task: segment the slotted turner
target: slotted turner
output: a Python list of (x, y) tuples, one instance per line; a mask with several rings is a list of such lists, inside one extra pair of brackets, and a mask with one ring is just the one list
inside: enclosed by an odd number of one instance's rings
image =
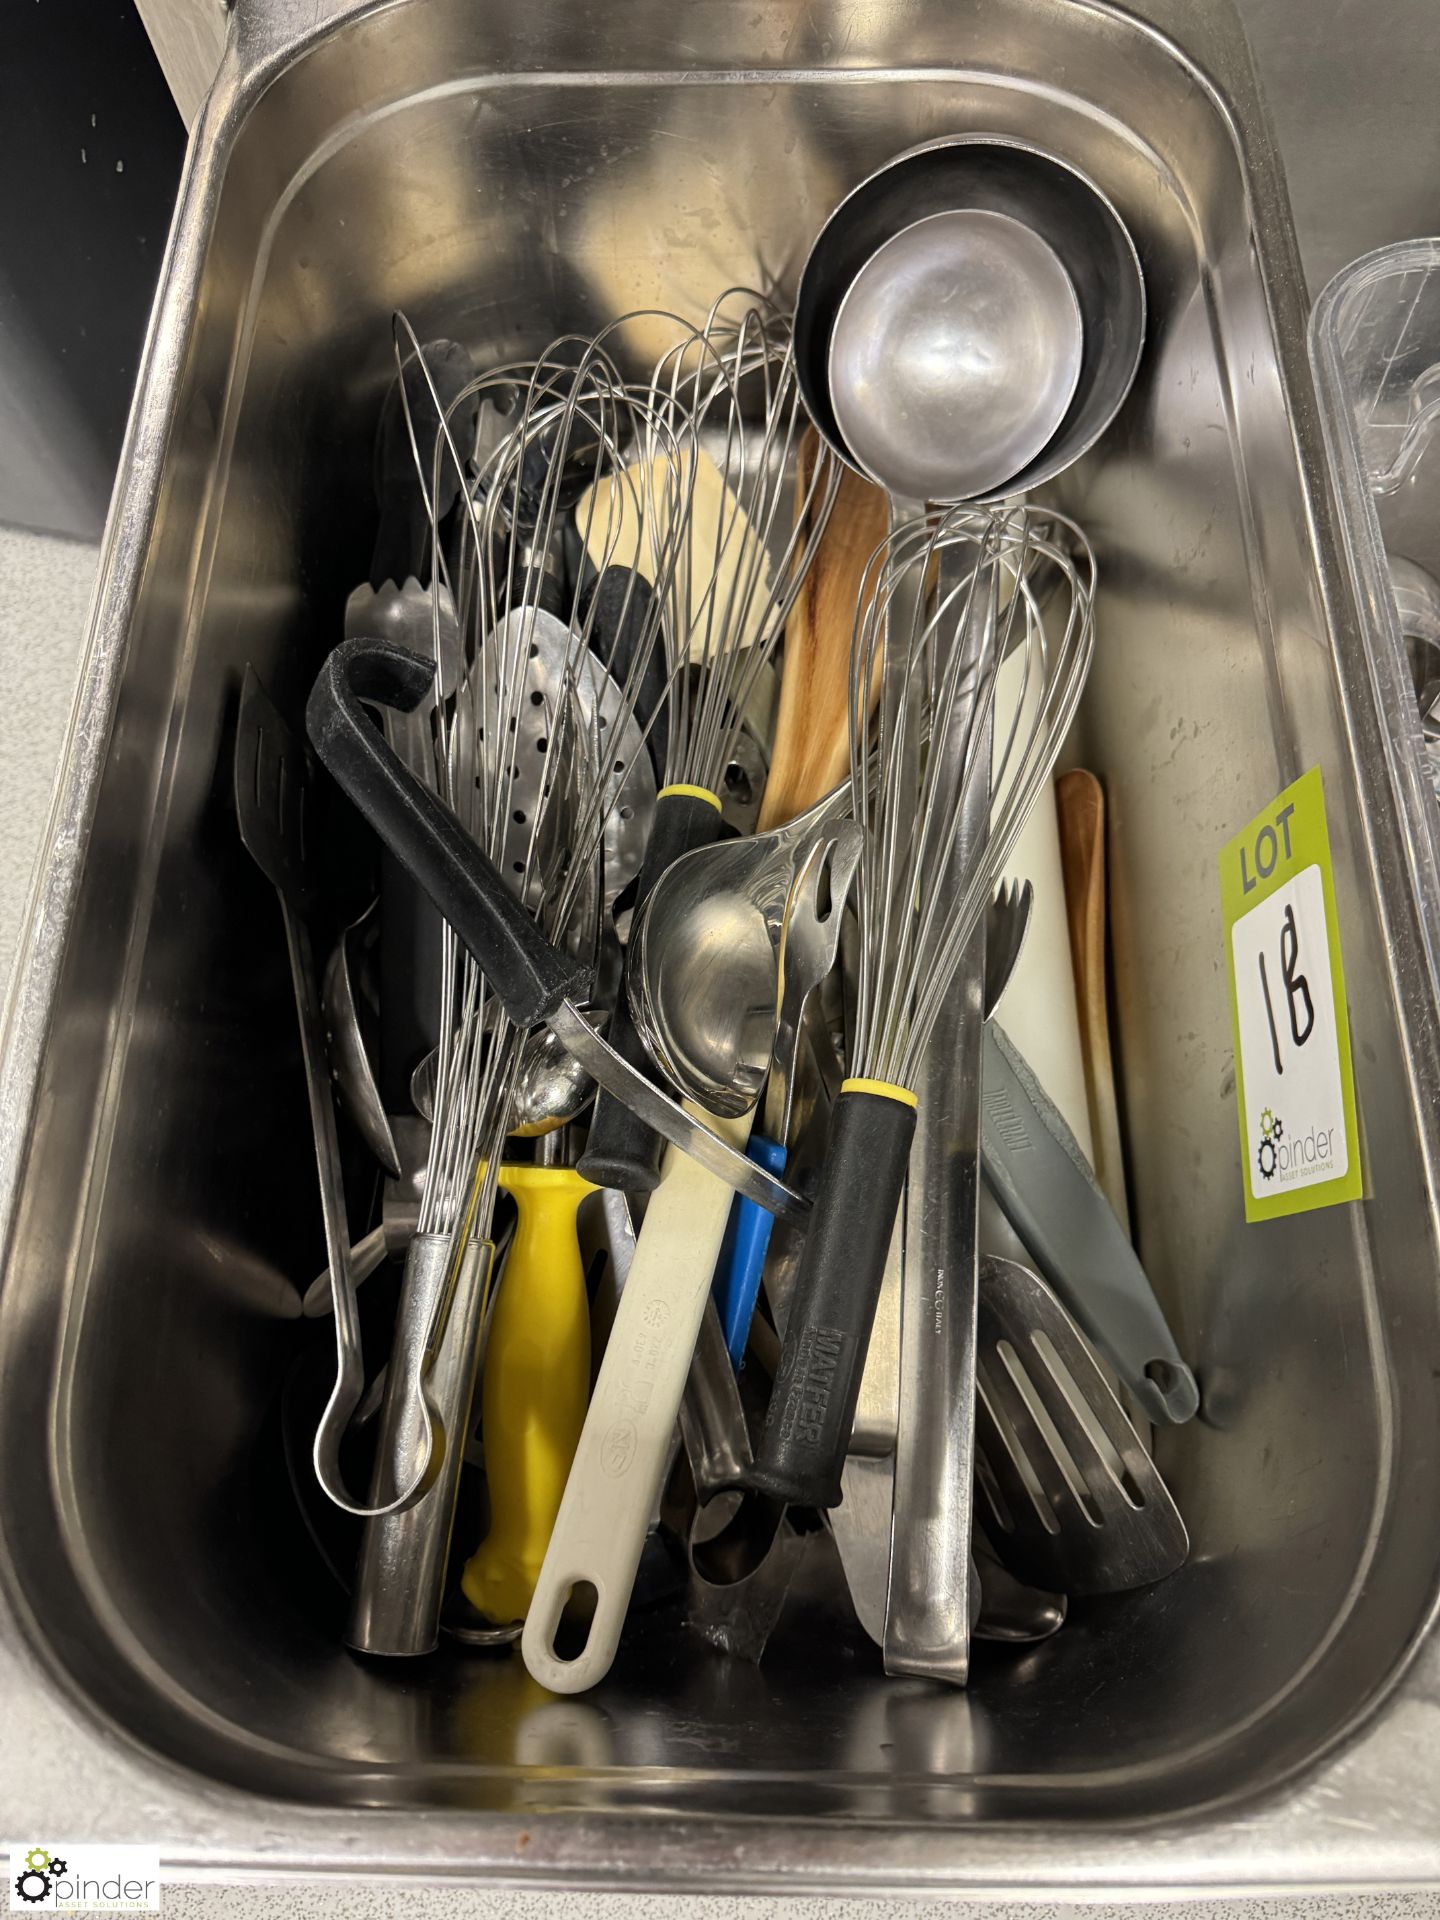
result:
[(1188, 1534), (1174, 1502), (1075, 1325), (1046, 1284), (1024, 1265), (989, 1256), (980, 1263), (976, 1420), (977, 1488), (988, 1534), (1000, 1559), (1017, 1576), (1035, 1586), (1074, 1595), (1114, 1592), (1151, 1584), (1180, 1567), (1188, 1552)]
[[(523, 662), (500, 669), (502, 675), (520, 674), (525, 695), (504, 751), (512, 766), (509, 819), (499, 864), (507, 876), (525, 869), (535, 813), (540, 807), (550, 734), (564, 698), (574, 696), (587, 737), (609, 756), (603, 795), (604, 815), (602, 877), (604, 910), (608, 916), (618, 896), (638, 873), (654, 816), (656, 787), (652, 763), (630, 702), (601, 662), (557, 615), (525, 605), (503, 615), (487, 642), (494, 659)], [(490, 693), (490, 705), (498, 710), (503, 702), (498, 687)], [(484, 742), (487, 768), (495, 743)]]

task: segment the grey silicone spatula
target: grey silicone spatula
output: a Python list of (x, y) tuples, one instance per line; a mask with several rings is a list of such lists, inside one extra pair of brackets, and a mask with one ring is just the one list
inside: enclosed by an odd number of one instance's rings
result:
[(1146, 1273), (1062, 1116), (1001, 1028), (990, 1021), (984, 1037), (981, 1143), (983, 1173), (1001, 1208), (1047, 1282), (1058, 1293), (1084, 1333), (1111, 1362), (1146, 1414), (1156, 1422), (1184, 1423), (1198, 1411), (1199, 1393), (1193, 1374), (1181, 1356)]

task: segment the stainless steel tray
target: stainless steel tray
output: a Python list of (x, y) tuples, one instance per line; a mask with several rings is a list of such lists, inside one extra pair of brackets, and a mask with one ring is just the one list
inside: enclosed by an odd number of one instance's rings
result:
[[(1303, 293), (1284, 192), (1232, 10), (1015, 0), (923, 4), (474, 0), (241, 0), (223, 70), (192, 145), (112, 514), (85, 676), (9, 1034), (0, 1111), (0, 1691), (0, 1796), (12, 1832), (159, 1840), (188, 1871), (406, 1874), (693, 1889), (1067, 1891), (1413, 1884), (1440, 1880), (1440, 1668), (1430, 1628), (1440, 1572), (1440, 1312), (1434, 1182), (1439, 1026), (1407, 874), (1405, 798), (1390, 787), (1356, 615), (1337, 562), (1304, 349)], [(1147, 269), (1154, 332), (1120, 423), (1064, 488), (1101, 556), (1098, 657), (1078, 749), (1110, 791), (1123, 1089), (1140, 1245), (1205, 1385), (1210, 1421), (1163, 1436), (1160, 1455), (1196, 1543), (1191, 1565), (1157, 1589), (1093, 1606), (1048, 1645), (983, 1661), (967, 1697), (880, 1679), (822, 1560), (762, 1670), (724, 1664), (656, 1629), (635, 1636), (605, 1688), (580, 1703), (538, 1695), (513, 1663), (444, 1652), (402, 1674), (339, 1650), (340, 1602), (295, 1529), (278, 1432), (300, 1283), (319, 1265), (316, 1209), (279, 923), (229, 818), (229, 746), (242, 665), (252, 659), (293, 713), (365, 561), (369, 428), (388, 373), (389, 313), (505, 354), (650, 300), (694, 306), (731, 280), (789, 285), (818, 222), (843, 189), (894, 150), (960, 125), (1028, 132), (1082, 161), (1131, 223)], [(1249, 1229), (1243, 1223), (1215, 855), (1220, 844), (1296, 773), (1318, 762), (1326, 781), (1369, 1177), (1364, 1204)]]

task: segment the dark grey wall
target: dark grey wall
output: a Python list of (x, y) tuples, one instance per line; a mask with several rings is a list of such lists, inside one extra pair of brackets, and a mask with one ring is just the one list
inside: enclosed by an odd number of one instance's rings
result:
[(1312, 293), (1316, 294), (1342, 266), (1364, 253), (1399, 240), (1440, 234), (1440, 0), (1238, 0), (1271, 113), (1287, 175), (1300, 245)]
[(183, 156), (184, 130), (135, 8), (112, 0), (0, 0), (0, 522), (98, 539), (106, 509)]

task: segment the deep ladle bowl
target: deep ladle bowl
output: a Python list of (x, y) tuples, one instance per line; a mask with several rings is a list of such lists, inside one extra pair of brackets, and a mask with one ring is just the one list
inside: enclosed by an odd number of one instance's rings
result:
[(828, 385), (836, 420), (853, 457), (869, 476), (903, 497), (926, 501), (980, 495), (1032, 463), (1054, 439), (1074, 396), (1081, 368), (1084, 329), (1075, 288), (1053, 249), (1028, 225), (1005, 214), (959, 208), (917, 221), (884, 243), (863, 266), (840, 303), (830, 338)]
[[(1145, 286), (1132, 238), (1108, 198), (1076, 167), (1031, 144), (1004, 136), (975, 134), (946, 137), (900, 155), (856, 187), (832, 213), (811, 249), (798, 289), (794, 328), (797, 371), (803, 397), (819, 431), (842, 458), (901, 498), (944, 501), (996, 499), (1050, 480), (1088, 450), (1114, 419), (1134, 380), (1145, 331)], [(1066, 405), (1058, 405), (1075, 339), (1060, 275), (1079, 309), (1079, 363)], [(971, 354), (953, 350), (955, 319), (965, 305), (972, 310)], [(999, 215), (1007, 225), (951, 221), (932, 228), (937, 215)], [(966, 296), (949, 315), (934, 310), (963, 276)], [(1025, 345), (1006, 337), (1003, 314), (1024, 316)], [(1013, 226), (1025, 227), (1039, 247), (994, 244), (1001, 235), (1014, 242)], [(1007, 406), (997, 406), (997, 388), (1013, 376), (1018, 390)], [(1003, 370), (986, 359), (997, 344), (1009, 348)], [(865, 380), (891, 381), (888, 391), (863, 392)], [(864, 439), (864, 456), (847, 436), (846, 423)], [(914, 347), (910, 372), (903, 368), (908, 341)], [(944, 240), (937, 270), (935, 240)], [(1035, 357), (1054, 352), (1059, 364)]]

